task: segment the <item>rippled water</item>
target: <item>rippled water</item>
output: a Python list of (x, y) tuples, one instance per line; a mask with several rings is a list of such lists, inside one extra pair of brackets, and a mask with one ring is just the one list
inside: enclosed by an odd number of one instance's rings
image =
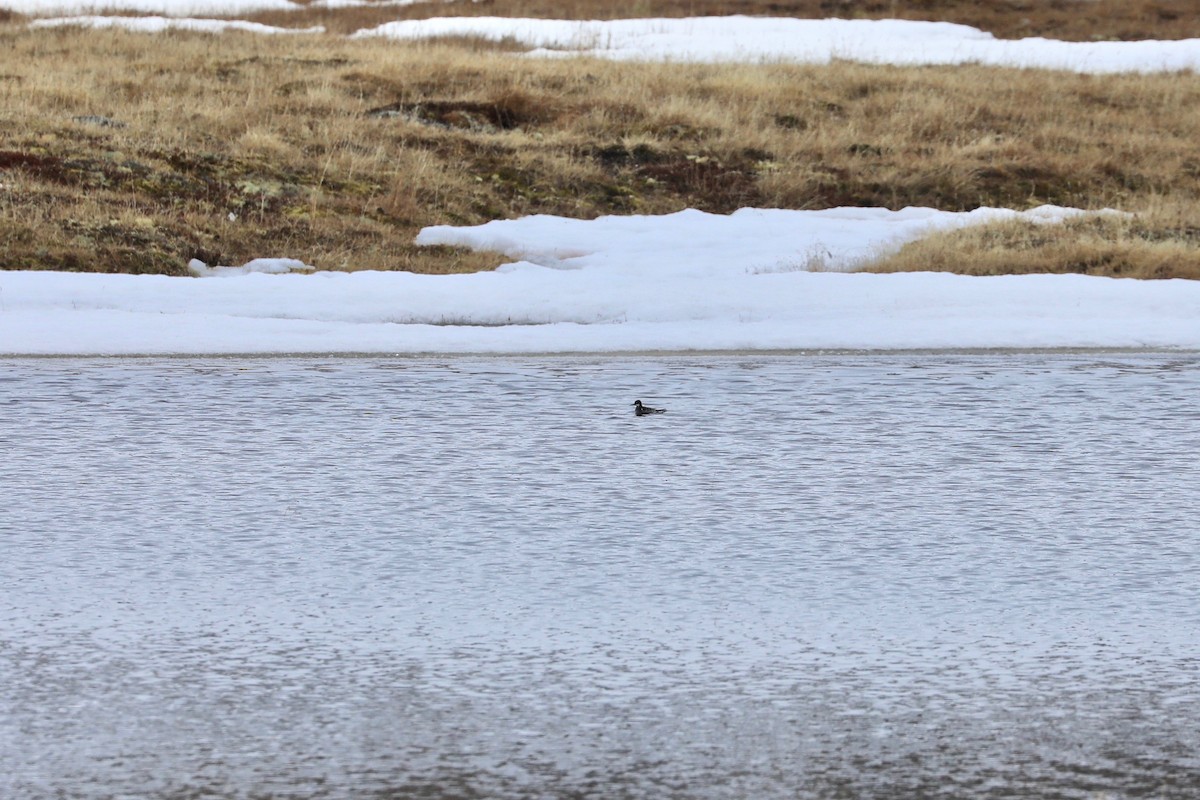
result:
[[(11, 360), (0, 364), (0, 798), (439, 798), (443, 797), (754, 798), (1200, 797), (1200, 358), (1188, 355), (939, 355), (594, 358)], [(666, 416), (634, 418), (632, 399), (668, 407)]]

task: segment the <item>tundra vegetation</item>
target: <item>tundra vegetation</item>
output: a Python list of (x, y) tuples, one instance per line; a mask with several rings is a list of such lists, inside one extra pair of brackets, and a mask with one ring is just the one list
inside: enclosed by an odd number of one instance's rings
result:
[(1048, 203), (1131, 213), (1081, 218), (1059, 226), (1004, 223), (937, 235), (885, 256), (869, 268), (883, 271), (932, 269), (981, 274), (1064, 272), (1140, 278), (1200, 277), (1200, 80), (1193, 74), (1105, 75), (976, 67), (907, 68), (853, 64), (657, 64), (521, 57), (519, 44), (466, 38), (414, 43), (342, 36), (395, 18), (472, 13), (558, 17), (667, 16), (734, 13), (941, 19), (976, 25), (1002, 36), (1044, 35), (1078, 40), (1200, 37), (1200, 19), (1183, 0), (1073, 0), (972, 3), (947, 0), (841, 1), (494, 0), (487, 2), (273, 12), (248, 16), (255, 21), (297, 28), (324, 24), (328, 33), (273, 36), (26, 27), (28, 20), (10, 12), (0, 23), (0, 268), (184, 274), (189, 258), (230, 265), (265, 256), (291, 256), (323, 269), (399, 269), (433, 273), (487, 269), (501, 262), (501, 255), (412, 245), (417, 230), (434, 223), (463, 225), (538, 213), (587, 218), (605, 214), (662, 214), (690, 207), (723, 214), (741, 207), (922, 206), (961, 211), (984, 205), (1022, 209)]

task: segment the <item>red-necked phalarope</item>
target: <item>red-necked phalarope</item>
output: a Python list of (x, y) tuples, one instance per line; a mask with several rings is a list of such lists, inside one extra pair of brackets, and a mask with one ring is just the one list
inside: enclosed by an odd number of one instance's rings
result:
[(659, 409), (646, 406), (639, 400), (635, 400), (633, 404), (636, 416), (665, 413), (665, 409)]

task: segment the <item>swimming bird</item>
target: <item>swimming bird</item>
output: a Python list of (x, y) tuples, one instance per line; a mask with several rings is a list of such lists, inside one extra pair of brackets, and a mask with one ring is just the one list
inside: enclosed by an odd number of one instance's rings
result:
[(646, 406), (639, 400), (635, 400), (633, 404), (636, 416), (640, 416), (654, 414), (660, 414), (665, 413), (665, 409), (659, 409)]

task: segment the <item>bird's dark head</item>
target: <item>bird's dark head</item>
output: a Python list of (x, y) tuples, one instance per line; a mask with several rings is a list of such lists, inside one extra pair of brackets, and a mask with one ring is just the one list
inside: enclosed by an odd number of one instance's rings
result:
[(634, 406), (639, 408), (642, 406), (642, 402), (640, 400), (636, 400), (631, 404)]

